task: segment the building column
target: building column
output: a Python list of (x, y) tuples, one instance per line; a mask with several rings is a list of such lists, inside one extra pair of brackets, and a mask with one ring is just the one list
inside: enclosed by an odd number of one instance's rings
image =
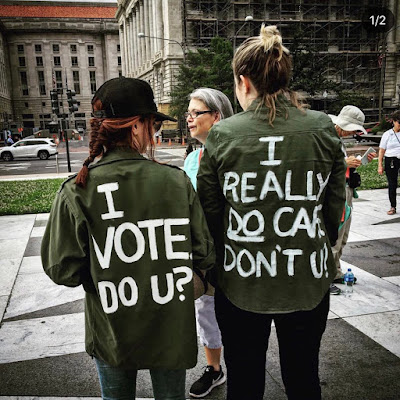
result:
[(130, 21), (130, 17), (128, 14), (127, 18), (126, 27), (126, 38), (127, 58), (127, 76), (130, 76), (131, 74), (131, 57), (130, 38), (130, 28), (131, 26)]
[[(140, 32), (142, 32), (145, 34), (146, 34), (145, 29), (145, 22), (144, 5), (143, 1), (141, 1), (139, 2), (140, 12)], [(147, 58), (146, 57), (146, 42), (147, 38), (142, 38), (141, 41), (141, 53), (142, 57), (141, 64), (142, 65), (146, 62)]]
[[(155, 9), (156, 15), (156, 34), (155, 36), (159, 38), (164, 38), (164, 32), (163, 17), (163, 13), (162, 0), (155, 0), (155, 5), (156, 11)], [(163, 40), (159, 39), (157, 39), (157, 51), (161, 50), (163, 46)]]
[(132, 77), (134, 75), (135, 65), (134, 43), (135, 41), (135, 16), (133, 11), (132, 9), (130, 16), (130, 45), (129, 43), (131, 55), (130, 60), (131, 71), (131, 75)]
[(122, 75), (125, 76), (126, 74), (126, 60), (124, 40), (123, 40), (125, 32), (124, 34), (124, 30), (123, 25), (122, 23), (119, 27), (120, 46), (121, 62)]
[(138, 58), (138, 54), (137, 49), (138, 45), (137, 26), (137, 15), (136, 10), (132, 10), (132, 33), (133, 37), (132, 48), (132, 63), (133, 71), (134, 75), (136, 70), (137, 72), (138, 64), (137, 65)]
[[(149, 25), (149, 36), (155, 36), (154, 31), (153, 33), (154, 26), (153, 5), (153, 1), (151, 0), (149, 2), (149, 11), (148, 15)], [(155, 52), (154, 47), (154, 39), (152, 38), (150, 38), (150, 58), (152, 58), (153, 57)]]
[(128, 28), (128, 24), (126, 16), (124, 18), (124, 26), (123, 33), (124, 31), (123, 39), (123, 43), (125, 58), (125, 75), (128, 76), (129, 72), (129, 49), (127, 43)]

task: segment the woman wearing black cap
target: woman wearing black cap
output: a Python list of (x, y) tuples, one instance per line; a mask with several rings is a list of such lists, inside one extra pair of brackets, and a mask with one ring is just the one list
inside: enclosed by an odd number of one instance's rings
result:
[[(94, 116), (91, 121), (90, 154), (79, 174), (64, 182), (55, 199), (42, 244), (42, 262), (45, 271), (55, 283), (73, 287), (83, 284), (86, 294), (85, 299), (86, 351), (96, 360), (103, 398), (135, 398), (137, 369), (150, 369), (155, 399), (185, 399), (185, 370), (196, 365), (197, 354), (192, 277), (193, 266), (204, 270), (211, 267), (215, 261), (213, 246), (198, 199), (187, 176), (179, 169), (154, 162), (154, 121), (173, 118), (157, 112), (150, 86), (142, 80), (121, 77), (106, 82), (96, 93), (92, 101)], [(141, 156), (147, 150), (152, 160)]]

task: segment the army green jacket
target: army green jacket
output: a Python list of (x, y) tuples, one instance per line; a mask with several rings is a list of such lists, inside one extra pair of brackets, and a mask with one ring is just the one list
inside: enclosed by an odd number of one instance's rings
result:
[(214, 247), (199, 200), (188, 177), (178, 168), (159, 164), (131, 151), (120, 149), (109, 152), (96, 164), (91, 166), (86, 189), (75, 186), (73, 178), (65, 182), (60, 189), (53, 204), (42, 243), (41, 253), (44, 270), (55, 283), (72, 287), (83, 285), (85, 292), (85, 313), (86, 351), (91, 355), (101, 359), (112, 366), (135, 369), (160, 368), (175, 369), (192, 368), (197, 362), (197, 346), (193, 294), (192, 271), (193, 266), (206, 270), (214, 265), (215, 260)]
[(216, 283), (233, 304), (242, 309), (260, 313), (282, 313), (313, 309), (321, 302), (336, 274), (331, 248), (336, 241), (345, 199), (345, 163), (340, 141), (329, 117), (321, 112), (302, 111), (294, 107), (286, 100), (280, 98), (281, 104), (277, 110), (277, 116), (272, 127), (268, 122), (268, 111), (265, 106), (257, 109), (258, 101), (254, 101), (248, 110), (221, 121), (212, 128), (207, 139), (197, 178), (198, 193), (217, 249)]

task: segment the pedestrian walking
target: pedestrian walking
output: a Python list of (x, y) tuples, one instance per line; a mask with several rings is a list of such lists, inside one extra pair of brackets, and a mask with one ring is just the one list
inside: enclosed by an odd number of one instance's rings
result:
[(214, 125), (208, 135), (198, 174), (198, 191), (217, 250), (215, 302), (217, 320), (221, 331), (227, 374), (227, 400), (262, 400), (264, 395), (266, 354), (272, 321), (274, 320), (279, 344), (282, 379), (289, 399), (321, 399), (321, 391), (318, 373), (319, 349), (329, 310), (329, 287), (337, 272), (330, 247), (335, 244), (345, 199), (344, 160), (341, 144), (330, 118), (324, 113), (306, 110), (301, 104), (297, 95), (288, 88), (292, 67), (289, 51), (282, 43), (282, 37), (276, 27), (262, 25), (260, 35), (246, 39), (234, 54), (233, 67), (237, 98), (244, 111)]
[(41, 253), (44, 270), (55, 283), (72, 287), (82, 285), (85, 291), (85, 340), (87, 353), (95, 359), (103, 397), (108, 399), (135, 398), (137, 370), (149, 368), (152, 380), (154, 397), (159, 400), (185, 400), (185, 371), (197, 364), (197, 344), (192, 276), (194, 267), (205, 270), (213, 266), (215, 260), (213, 244), (198, 198), (188, 177), (178, 168), (158, 163), (154, 160), (154, 120), (175, 120), (157, 111), (152, 90), (147, 82), (137, 79), (121, 77), (107, 81), (97, 90), (92, 101), (93, 114), (89, 145), (90, 153), (78, 175), (65, 181), (56, 196), (43, 239)]
[[(396, 215), (398, 178), (400, 166), (400, 110), (393, 113), (392, 119), (393, 123), (393, 128), (385, 132), (383, 135), (379, 145), (378, 168), (378, 174), (382, 175), (384, 170), (386, 175), (388, 183), (388, 191), (391, 208), (387, 212), (388, 215)], [(384, 167), (383, 164), (383, 159), (384, 161)]]

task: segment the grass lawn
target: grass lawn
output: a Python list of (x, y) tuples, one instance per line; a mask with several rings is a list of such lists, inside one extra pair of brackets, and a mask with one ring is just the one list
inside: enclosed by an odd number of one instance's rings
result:
[(0, 181), (0, 215), (11, 215), (37, 213), (45, 213), (49, 212), (55, 195), (64, 179), (60, 178), (61, 179), (52, 179), (21, 181)]
[(377, 170), (378, 166), (378, 162), (376, 158), (374, 160), (366, 165), (358, 167), (357, 171), (361, 176), (361, 186), (357, 190), (375, 189), (384, 188), (388, 187), (386, 175), (384, 173), (382, 176), (378, 174)]
[[(64, 179), (47, 179), (45, 180), (19, 181), (6, 181), (0, 182), (0, 215), (4, 215), (38, 213), (45, 213), (49, 212), (55, 195)], [(380, 176), (377, 172), (377, 160), (374, 160), (367, 165), (360, 167), (356, 170), (360, 173), (362, 181), (361, 186), (358, 190), (383, 188), (387, 187), (386, 175)]]

